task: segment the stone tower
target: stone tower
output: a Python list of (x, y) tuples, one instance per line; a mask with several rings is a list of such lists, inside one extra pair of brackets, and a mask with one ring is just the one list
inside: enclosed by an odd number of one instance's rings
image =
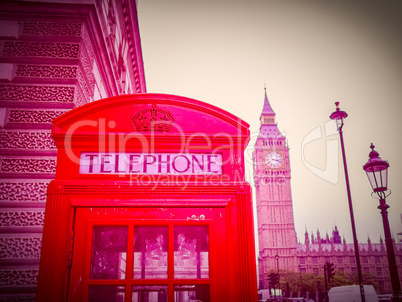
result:
[(297, 271), (296, 254), (297, 242), (294, 224), (290, 180), (290, 173), (289, 150), (285, 138), (278, 129), (275, 120), (275, 114), (268, 100), (267, 94), (265, 89), (264, 105), (260, 118), (260, 129), (253, 153), (254, 173), (256, 192), (259, 245), (259, 272), (260, 288), (268, 288), (268, 272), (271, 270), (277, 270), (279, 265), (279, 270), (286, 270)]

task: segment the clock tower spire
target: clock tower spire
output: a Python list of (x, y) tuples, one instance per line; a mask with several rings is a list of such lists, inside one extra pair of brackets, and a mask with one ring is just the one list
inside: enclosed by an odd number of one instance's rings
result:
[(259, 272), (260, 288), (268, 288), (268, 275), (271, 269), (277, 271), (277, 264), (279, 264), (279, 269), (284, 270), (297, 271), (296, 254), (297, 242), (294, 224), (290, 180), (290, 172), (289, 149), (286, 143), (286, 139), (279, 130), (276, 124), (275, 117), (275, 113), (272, 108), (268, 99), (266, 90), (265, 88), (264, 104), (260, 119), (261, 124), (259, 134), (254, 147), (253, 159), (256, 194), (258, 224), (259, 244)]
[(274, 125), (275, 123), (275, 113), (272, 108), (269, 102), (267, 95), (266, 88), (264, 87), (265, 94), (264, 99), (264, 104), (262, 112), (260, 117), (260, 121), (262, 125), (267, 125), (271, 124)]

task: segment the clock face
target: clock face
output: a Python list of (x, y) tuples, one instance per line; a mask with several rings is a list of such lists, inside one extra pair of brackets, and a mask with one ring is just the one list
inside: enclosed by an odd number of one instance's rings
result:
[(282, 157), (279, 153), (275, 152), (270, 152), (266, 157), (265, 159), (268, 166), (272, 168), (276, 168), (281, 166), (283, 162), (283, 158)]

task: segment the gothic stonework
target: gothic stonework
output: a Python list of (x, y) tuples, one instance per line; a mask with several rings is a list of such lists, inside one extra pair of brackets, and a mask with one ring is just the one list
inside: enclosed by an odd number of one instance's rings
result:
[(75, 88), (71, 86), (33, 86), (11, 85), (0, 85), (0, 100), (5, 101), (28, 102), (46, 102), (69, 103), (73, 103), (74, 97)]
[(73, 23), (44, 22), (34, 22), (28, 21), (23, 23), (23, 35), (36, 36), (54, 36), (77, 37), (81, 37), (81, 24)]
[(53, 119), (54, 119), (67, 111), (44, 110), (16, 110), (12, 109), (9, 114), (8, 123), (19, 123), (24, 124), (22, 123), (44, 124), (51, 124)]
[(44, 220), (44, 211), (4, 211), (0, 213), (0, 227), (42, 227)]
[(0, 149), (13, 149), (36, 150), (56, 150), (56, 147), (52, 138), (51, 137), (50, 132), (30, 132), (0, 131)]
[[(283, 269), (291, 271), (297, 271), (296, 255), (297, 249), (297, 239), (294, 225), (290, 181), (290, 172), (289, 149), (286, 143), (286, 139), (280, 132), (275, 121), (275, 114), (270, 105), (265, 91), (264, 104), (260, 119), (261, 124), (258, 137), (255, 143), (253, 156), (255, 181), (256, 187), (256, 198), (258, 223), (259, 245), (259, 288), (269, 288), (268, 273), (270, 269), (275, 269), (277, 266)], [(276, 254), (279, 258), (275, 261)]]
[(79, 59), (79, 44), (71, 43), (56, 43), (34, 42), (4, 41), (3, 48), (2, 57), (37, 57), (54, 58), (58, 58)]
[(42, 242), (41, 237), (31, 237), (27, 238), (0, 238), (0, 259), (39, 259), (40, 255), (41, 243)]
[(0, 201), (5, 202), (9, 201), (12, 202), (31, 202), (33, 201), (45, 203), (46, 199), (46, 195), (47, 189), (49, 182), (20, 182), (4, 181), (0, 181)]
[(0, 270), (0, 288), (2, 287), (15, 286), (37, 286), (38, 270)]
[(43, 65), (38, 65), (18, 64), (17, 66), (16, 75), (18, 77), (28, 77), (47, 78), (70, 79), (76, 78), (78, 68), (74, 66), (65, 66)]
[(54, 175), (56, 167), (56, 159), (43, 159), (21, 158), (0, 158), (0, 172), (5, 173), (22, 173), (41, 174), (45, 173), (46, 175), (50, 173)]
[[(326, 262), (334, 263), (335, 270), (347, 275), (353, 274), (357, 275), (357, 268), (355, 250), (353, 243), (346, 243), (346, 239), (342, 238), (336, 225), (332, 232), (332, 237), (328, 233), (323, 237), (317, 229), (316, 237), (312, 232), (310, 239), (309, 232), (305, 231), (305, 240), (304, 244), (298, 242), (297, 249), (297, 254), (299, 271), (304, 274), (323, 274), (323, 267)], [(390, 275), (384, 272), (389, 272), (386, 247), (380, 236), (380, 243), (374, 243), (368, 238), (367, 243), (359, 242), (360, 259), (360, 263), (363, 274), (363, 281), (365, 274), (370, 274), (375, 278), (378, 285), (378, 289), (376, 289), (379, 294), (392, 292), (392, 288)], [(402, 258), (402, 242), (394, 242), (394, 249), (398, 265), (398, 275), (402, 276), (402, 266), (400, 265)]]

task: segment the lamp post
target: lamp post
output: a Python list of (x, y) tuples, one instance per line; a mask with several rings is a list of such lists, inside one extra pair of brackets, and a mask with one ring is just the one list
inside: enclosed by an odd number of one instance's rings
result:
[(345, 152), (342, 129), (344, 124), (343, 120), (348, 116), (346, 112), (340, 110), (339, 106), (339, 102), (335, 102), (336, 107), (336, 111), (331, 114), (330, 118), (336, 121), (337, 124), (337, 128), (339, 132), (342, 152), (346, 183), (348, 199), (351, 221), (353, 238), (357, 269), (361, 300), (361, 302), (365, 302), (364, 287), (363, 287), (361, 267), (360, 263), (359, 250), (358, 240), (357, 239), (354, 218), (353, 209), (351, 195), (349, 181), (347, 166)]
[(300, 269), (302, 269), (301, 265), (299, 265), (300, 279), (300, 294), (302, 297), (302, 270)]
[(277, 263), (276, 262), (277, 266), (277, 272), (279, 276), (279, 258), (280, 258), (278, 254), (277, 256), (276, 254), (275, 259)]
[(379, 199), (380, 204), (378, 207), (381, 211), (381, 217), (382, 215), (387, 254), (390, 274), (393, 294), (392, 295), (392, 301), (400, 301), (399, 297), (401, 293), (401, 289), (395, 255), (388, 218), (387, 210), (389, 207), (386, 203), (385, 198), (391, 194), (390, 190), (387, 194), (387, 173), (389, 165), (388, 162), (382, 160), (374, 149), (374, 145), (372, 143), (370, 147), (372, 150), (369, 155), (369, 160), (363, 167), (367, 175), (373, 190), (372, 196), (375, 192)]

